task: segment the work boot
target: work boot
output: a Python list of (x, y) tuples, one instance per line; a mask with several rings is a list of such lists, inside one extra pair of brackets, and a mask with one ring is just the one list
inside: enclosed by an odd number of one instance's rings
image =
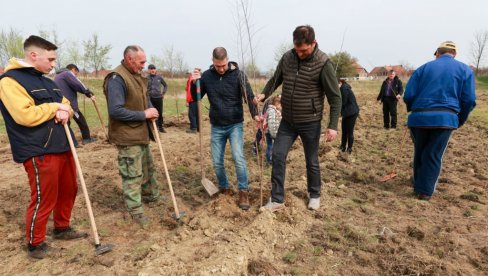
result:
[(36, 246), (28, 245), (28, 256), (35, 259), (43, 259), (46, 257), (50, 256), (50, 251), (51, 247), (44, 242)]
[(148, 218), (142, 213), (138, 214), (133, 214), (132, 217), (135, 222), (139, 224), (141, 228), (146, 229), (148, 226), (150, 222)]
[(232, 189), (228, 188), (219, 188), (219, 193), (223, 195), (230, 196), (234, 195), (233, 194), (233, 193)]
[(75, 230), (70, 227), (69, 227), (65, 229), (54, 229), (53, 232), (53, 237), (54, 239), (63, 240), (71, 240), (81, 238), (85, 238), (89, 235), (87, 233), (83, 232), (79, 232)]
[(239, 190), (239, 201), (238, 206), (243, 210), (247, 210), (251, 207), (250, 206), (248, 195), (248, 191), (244, 190)]

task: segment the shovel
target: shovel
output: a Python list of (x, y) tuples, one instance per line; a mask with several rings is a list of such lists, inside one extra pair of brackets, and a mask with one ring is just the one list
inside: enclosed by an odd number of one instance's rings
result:
[(201, 111), (201, 99), (200, 80), (196, 80), (197, 97), (198, 109), (198, 114), (199, 138), (200, 156), (201, 174), (202, 176), (201, 183), (209, 195), (210, 196), (216, 194), (219, 190), (210, 180), (205, 177), (205, 175), (203, 161), (202, 137)]
[(97, 228), (95, 222), (90, 200), (89, 197), (84, 179), (84, 178), (80, 164), (74, 144), (67, 124), (64, 124), (65, 131), (70, 147), (76, 166), (81, 185), (85, 199), (86, 204), (88, 211), (91, 227), (93, 234), (95, 242), (95, 255), (100, 255), (112, 251), (114, 246), (110, 244), (103, 245), (100, 243)]
[(172, 216), (174, 219), (178, 220), (187, 214), (184, 212), (180, 213), (178, 209), (177, 204), (172, 186), (170, 177), (168, 171), (167, 166), (164, 155), (161, 142), (160, 139), (155, 120), (152, 120), (153, 130), (154, 130), (153, 134), (156, 139), (160, 152), (164, 167), (165, 173), (167, 180), (172, 200), (175, 212)]
[(406, 127), (404, 132), (403, 135), (399, 149), (398, 154), (397, 154), (394, 156), (393, 169), (386, 175), (382, 177), (379, 181), (381, 182), (385, 182), (394, 178), (398, 175), (396, 171), (397, 163), (397, 158), (399, 154), (400, 156), (404, 143), (405, 145), (405, 138), (408, 131), (408, 127)]
[(107, 140), (108, 141), (109, 139), (105, 126), (103, 122), (101, 114), (98, 107), (96, 103), (96, 100), (92, 98), (89, 99), (91, 99), (93, 103), (97, 113), (103, 130)]

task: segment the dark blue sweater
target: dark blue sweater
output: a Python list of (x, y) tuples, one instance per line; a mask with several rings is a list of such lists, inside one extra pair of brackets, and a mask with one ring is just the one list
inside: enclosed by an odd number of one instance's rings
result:
[[(254, 95), (245, 73), (239, 70), (236, 62), (229, 62), (229, 68), (222, 76), (217, 72), (213, 65), (201, 75), (201, 96), (207, 95), (210, 103), (210, 110), (209, 115), (211, 124), (217, 126), (226, 126), (238, 123), (243, 122), (243, 108), (244, 88), (247, 95), (247, 101), (252, 117), (257, 116), (257, 109), (253, 103)], [(192, 91), (196, 91), (196, 85), (192, 83)]]

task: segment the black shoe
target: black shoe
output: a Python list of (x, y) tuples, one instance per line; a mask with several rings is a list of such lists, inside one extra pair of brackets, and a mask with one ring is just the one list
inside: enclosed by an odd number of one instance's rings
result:
[(347, 150), (346, 150), (348, 154), (351, 154), (352, 152), (352, 148), (347, 148)]
[(89, 143), (91, 143), (96, 141), (98, 140), (94, 137), (90, 137), (92, 138), (83, 139), (82, 142), (82, 144), (85, 145)]
[(158, 131), (162, 133), (166, 133), (166, 129), (165, 131), (164, 127), (160, 127), (159, 126)]
[(341, 144), (340, 148), (341, 152), (345, 152), (346, 150), (346, 146), (342, 146)]
[(29, 245), (28, 252), (28, 256), (35, 259), (44, 259), (44, 258), (49, 256), (49, 250), (52, 248), (49, 246), (44, 242), (36, 246)]
[(88, 234), (83, 232), (79, 232), (75, 230), (70, 227), (68, 227), (68, 228), (60, 230), (61, 229), (54, 229), (53, 232), (53, 237), (54, 239), (63, 240), (71, 240), (81, 238), (85, 238), (89, 235)]
[(196, 133), (198, 132), (197, 129), (191, 128), (189, 129), (188, 130), (187, 128), (186, 133), (193, 133), (191, 134)]

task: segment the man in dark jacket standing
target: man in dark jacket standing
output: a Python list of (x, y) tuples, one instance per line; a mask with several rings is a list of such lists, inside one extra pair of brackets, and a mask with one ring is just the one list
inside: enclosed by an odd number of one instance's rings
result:
[(284, 183), (286, 168), (286, 158), (291, 147), (299, 135), (303, 143), (307, 170), (307, 181), (309, 197), (308, 209), (317, 210), (320, 206), (321, 180), (318, 153), (325, 96), (330, 106), (329, 123), (325, 134), (327, 142), (334, 140), (337, 134), (337, 126), (341, 108), (341, 97), (334, 69), (326, 54), (319, 50), (315, 37), (314, 29), (308, 25), (297, 27), (293, 33), (294, 48), (283, 55), (272, 78), (267, 83), (262, 94), (258, 95), (258, 100), (262, 100), (269, 96), (283, 83), (281, 100), (282, 106), (282, 120), (278, 130), (272, 154), (272, 189), (270, 201), (262, 208), (273, 211), (284, 208)]
[(384, 128), (387, 129), (396, 129), (397, 123), (397, 103), (401, 96), (403, 92), (403, 88), (401, 80), (396, 76), (396, 72), (394, 70), (390, 70), (388, 76), (382, 84), (379, 94), (376, 101), (383, 103), (383, 112)]
[(78, 67), (74, 64), (70, 64), (65, 67), (67, 68), (59, 71), (55, 77), (54, 81), (61, 90), (62, 94), (69, 100), (74, 111), (74, 120), (78, 125), (82, 135), (82, 143), (85, 144), (90, 143), (96, 141), (96, 139), (91, 137), (90, 132), (88, 125), (84, 116), (79, 109), (78, 104), (77, 96), (77, 92), (84, 94), (87, 97), (95, 101), (95, 96), (77, 77), (79, 71)]
[[(213, 50), (213, 55), (212, 59), (213, 63), (208, 70), (201, 74), (199, 69), (195, 69), (192, 75), (193, 80), (201, 79), (201, 96), (208, 95), (208, 99), (210, 103), (210, 109), (209, 114), (211, 125), (211, 155), (215, 172), (218, 179), (221, 193), (228, 195), (232, 195), (232, 191), (229, 184), (224, 165), (224, 157), (227, 140), (230, 141), (233, 159), (235, 163), (239, 194), (238, 206), (245, 211), (250, 208), (248, 196), (248, 185), (247, 166), (243, 150), (243, 98), (248, 105), (252, 115), (255, 120), (260, 120), (255, 105), (253, 92), (245, 74), (239, 70), (236, 62), (229, 62), (226, 49), (222, 47), (218, 47)], [(192, 83), (192, 91), (196, 89), (195, 83)]]
[[(158, 131), (164, 133), (166, 132), (164, 128), (163, 121), (163, 100), (168, 88), (167, 84), (164, 80), (162, 76), (158, 75), (156, 69), (155, 65), (151, 64), (148, 67), (149, 71), (148, 82), (148, 91), (150, 98), (150, 100), (154, 108), (156, 108), (159, 114), (157, 121)], [(161, 86), (163, 86), (163, 91), (161, 91)]]

